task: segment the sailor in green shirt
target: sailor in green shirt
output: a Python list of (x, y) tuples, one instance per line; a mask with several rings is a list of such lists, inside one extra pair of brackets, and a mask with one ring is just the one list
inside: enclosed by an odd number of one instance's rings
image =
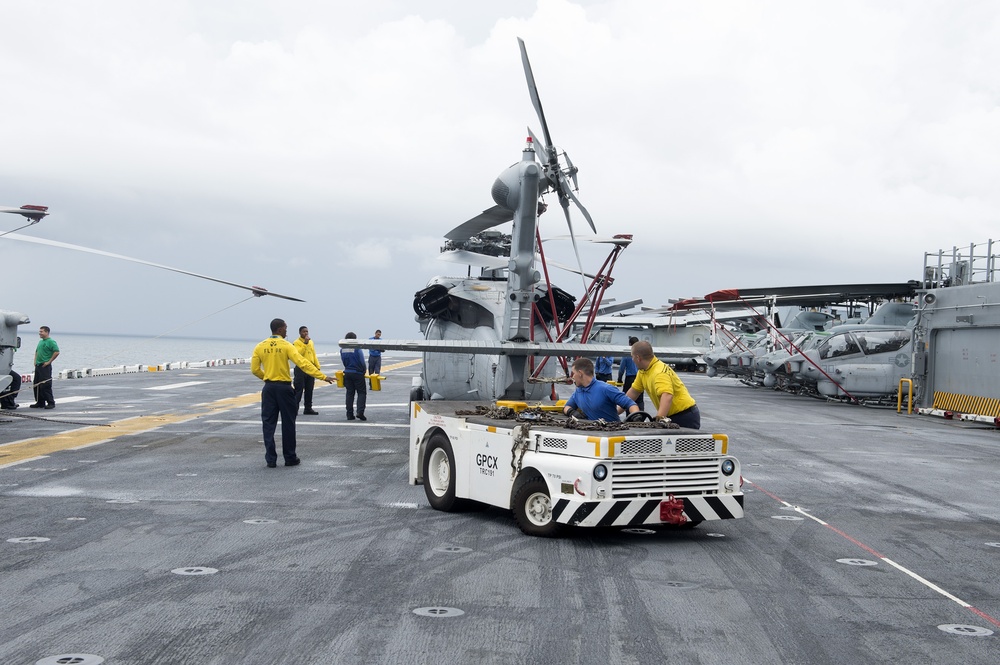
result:
[(33, 391), (35, 396), (35, 402), (28, 407), (33, 408), (53, 409), (55, 405), (52, 387), (52, 363), (60, 354), (57, 343), (50, 336), (50, 328), (42, 325), (39, 330), (40, 340), (36, 348), (34, 359)]

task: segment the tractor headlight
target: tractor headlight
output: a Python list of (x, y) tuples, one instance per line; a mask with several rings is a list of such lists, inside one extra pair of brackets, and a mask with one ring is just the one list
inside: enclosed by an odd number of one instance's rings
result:
[(608, 471), (606, 466), (602, 464), (599, 464), (594, 467), (593, 473), (593, 477), (598, 481), (602, 481), (606, 479), (608, 474)]
[(723, 475), (728, 476), (732, 475), (735, 470), (735, 462), (731, 459), (724, 459), (721, 465), (721, 471)]

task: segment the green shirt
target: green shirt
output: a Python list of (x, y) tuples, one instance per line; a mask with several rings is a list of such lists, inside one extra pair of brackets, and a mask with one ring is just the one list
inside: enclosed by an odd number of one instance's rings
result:
[(51, 338), (40, 339), (36, 348), (34, 361), (36, 365), (43, 364), (50, 361), (55, 353), (59, 352), (59, 348), (55, 340)]

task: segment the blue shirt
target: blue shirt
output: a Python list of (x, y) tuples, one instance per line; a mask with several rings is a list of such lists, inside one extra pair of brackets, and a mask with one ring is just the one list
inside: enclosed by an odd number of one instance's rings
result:
[(609, 357), (598, 357), (595, 361), (595, 374), (611, 374), (612, 370), (612, 359)]
[(345, 369), (345, 373), (356, 373), (365, 374), (367, 370), (362, 350), (360, 349), (341, 349), (341, 356)]
[(619, 416), (615, 405), (620, 406), (627, 410), (637, 404), (626, 395), (616, 388), (604, 382), (595, 379), (587, 387), (579, 386), (567, 401), (565, 406), (582, 410), (590, 420), (619, 421)]
[(618, 377), (618, 381), (621, 381), (623, 376), (636, 376), (638, 372), (637, 367), (631, 357), (622, 357), (619, 362), (620, 363)]
[[(382, 350), (378, 349), (370, 349), (369, 352), (369, 356), (371, 357), (373, 356), (378, 357), (382, 354)], [(381, 339), (379, 338), (375, 338), (377, 337), (373, 336), (368, 339), (372, 340)]]

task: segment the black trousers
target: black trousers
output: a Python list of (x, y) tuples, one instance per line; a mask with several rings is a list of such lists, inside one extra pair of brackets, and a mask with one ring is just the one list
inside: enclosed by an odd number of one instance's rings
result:
[(266, 381), (261, 394), (261, 414), (265, 452), (265, 462), (274, 463), (277, 459), (275, 440), (275, 432), (280, 415), (282, 430), (282, 453), (286, 462), (294, 460), (296, 456), (296, 435), (295, 424), (297, 409), (291, 384), (286, 382), (274, 382)]
[(381, 367), (381, 355), (375, 355), (369, 354), (368, 363), (368, 371), (369, 375), (376, 375), (380, 373)]
[[(622, 390), (626, 392), (630, 389), (637, 375), (624, 375)], [(635, 401), (641, 412), (644, 411), (644, 396), (641, 392), (635, 400)]]
[(303, 394), (305, 398), (305, 410), (311, 410), (313, 403), (313, 393), (316, 379), (297, 367), (293, 367), (294, 395), (297, 409), (302, 402)]
[(36, 365), (33, 377), (33, 390), (35, 398), (35, 403), (40, 405), (55, 404), (52, 388), (52, 365)]
[(0, 395), (0, 407), (7, 409), (13, 409), (17, 408), (16, 397), (21, 386), (22, 381), (19, 373), (11, 370), (10, 374), (12, 381), (6, 392)]
[(346, 390), (346, 411), (348, 416), (352, 416), (356, 413), (354, 407), (355, 393), (357, 396), (357, 415), (364, 415), (366, 405), (367, 387), (365, 378), (363, 374), (345, 372), (344, 377), (344, 383)]
[(700, 429), (700, 412), (696, 404), (683, 411), (674, 414), (670, 416), (671, 421), (684, 428), (695, 429)]

